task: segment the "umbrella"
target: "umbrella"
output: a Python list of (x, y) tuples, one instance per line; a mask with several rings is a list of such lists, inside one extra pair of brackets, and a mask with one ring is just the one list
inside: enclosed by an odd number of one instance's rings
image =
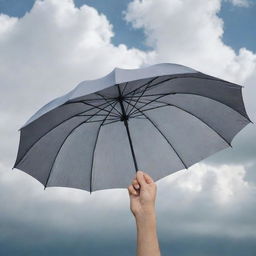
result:
[(190, 166), (221, 150), (231, 146), (231, 142), (237, 133), (251, 122), (246, 112), (242, 97), (242, 86), (205, 74), (185, 66), (167, 63), (163, 63), (137, 69), (124, 69), (116, 68), (106, 76), (99, 79), (83, 81), (67, 94), (51, 101), (36, 112), (20, 129), (20, 141), (16, 161), (13, 168), (20, 169), (36, 179), (46, 187), (71, 187), (91, 191), (113, 188), (126, 188), (130, 183), (138, 169), (145, 170), (156, 181), (181, 169), (186, 169)]

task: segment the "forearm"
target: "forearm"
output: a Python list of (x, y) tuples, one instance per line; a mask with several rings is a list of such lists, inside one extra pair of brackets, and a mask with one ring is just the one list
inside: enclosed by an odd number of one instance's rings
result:
[(137, 256), (160, 256), (160, 252), (157, 234), (156, 215), (154, 210), (152, 213), (143, 215), (144, 216), (138, 216), (136, 217), (137, 237)]

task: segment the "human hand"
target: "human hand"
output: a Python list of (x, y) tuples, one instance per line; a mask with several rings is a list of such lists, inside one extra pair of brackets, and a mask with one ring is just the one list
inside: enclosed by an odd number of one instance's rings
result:
[(146, 173), (141, 171), (137, 171), (136, 175), (128, 189), (130, 200), (130, 208), (135, 218), (144, 217), (147, 215), (151, 215), (155, 213), (155, 203), (156, 197), (157, 187), (152, 178)]

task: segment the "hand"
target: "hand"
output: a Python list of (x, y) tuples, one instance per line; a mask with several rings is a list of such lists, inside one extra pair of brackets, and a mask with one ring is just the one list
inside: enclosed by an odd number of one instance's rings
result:
[(145, 215), (150, 215), (155, 213), (155, 203), (157, 187), (153, 180), (149, 175), (144, 172), (140, 171), (137, 171), (136, 175), (132, 183), (128, 188), (129, 195), (130, 199), (130, 208), (133, 214), (136, 218), (143, 217), (145, 217)]

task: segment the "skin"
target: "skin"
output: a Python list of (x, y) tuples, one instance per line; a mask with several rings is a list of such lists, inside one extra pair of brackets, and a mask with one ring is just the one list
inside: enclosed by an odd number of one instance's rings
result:
[(157, 187), (152, 178), (146, 173), (141, 171), (137, 171), (136, 175), (128, 189), (130, 200), (130, 209), (135, 218), (136, 222), (137, 234), (137, 256), (161, 256), (160, 251), (158, 239), (157, 234), (156, 215), (155, 206)]

